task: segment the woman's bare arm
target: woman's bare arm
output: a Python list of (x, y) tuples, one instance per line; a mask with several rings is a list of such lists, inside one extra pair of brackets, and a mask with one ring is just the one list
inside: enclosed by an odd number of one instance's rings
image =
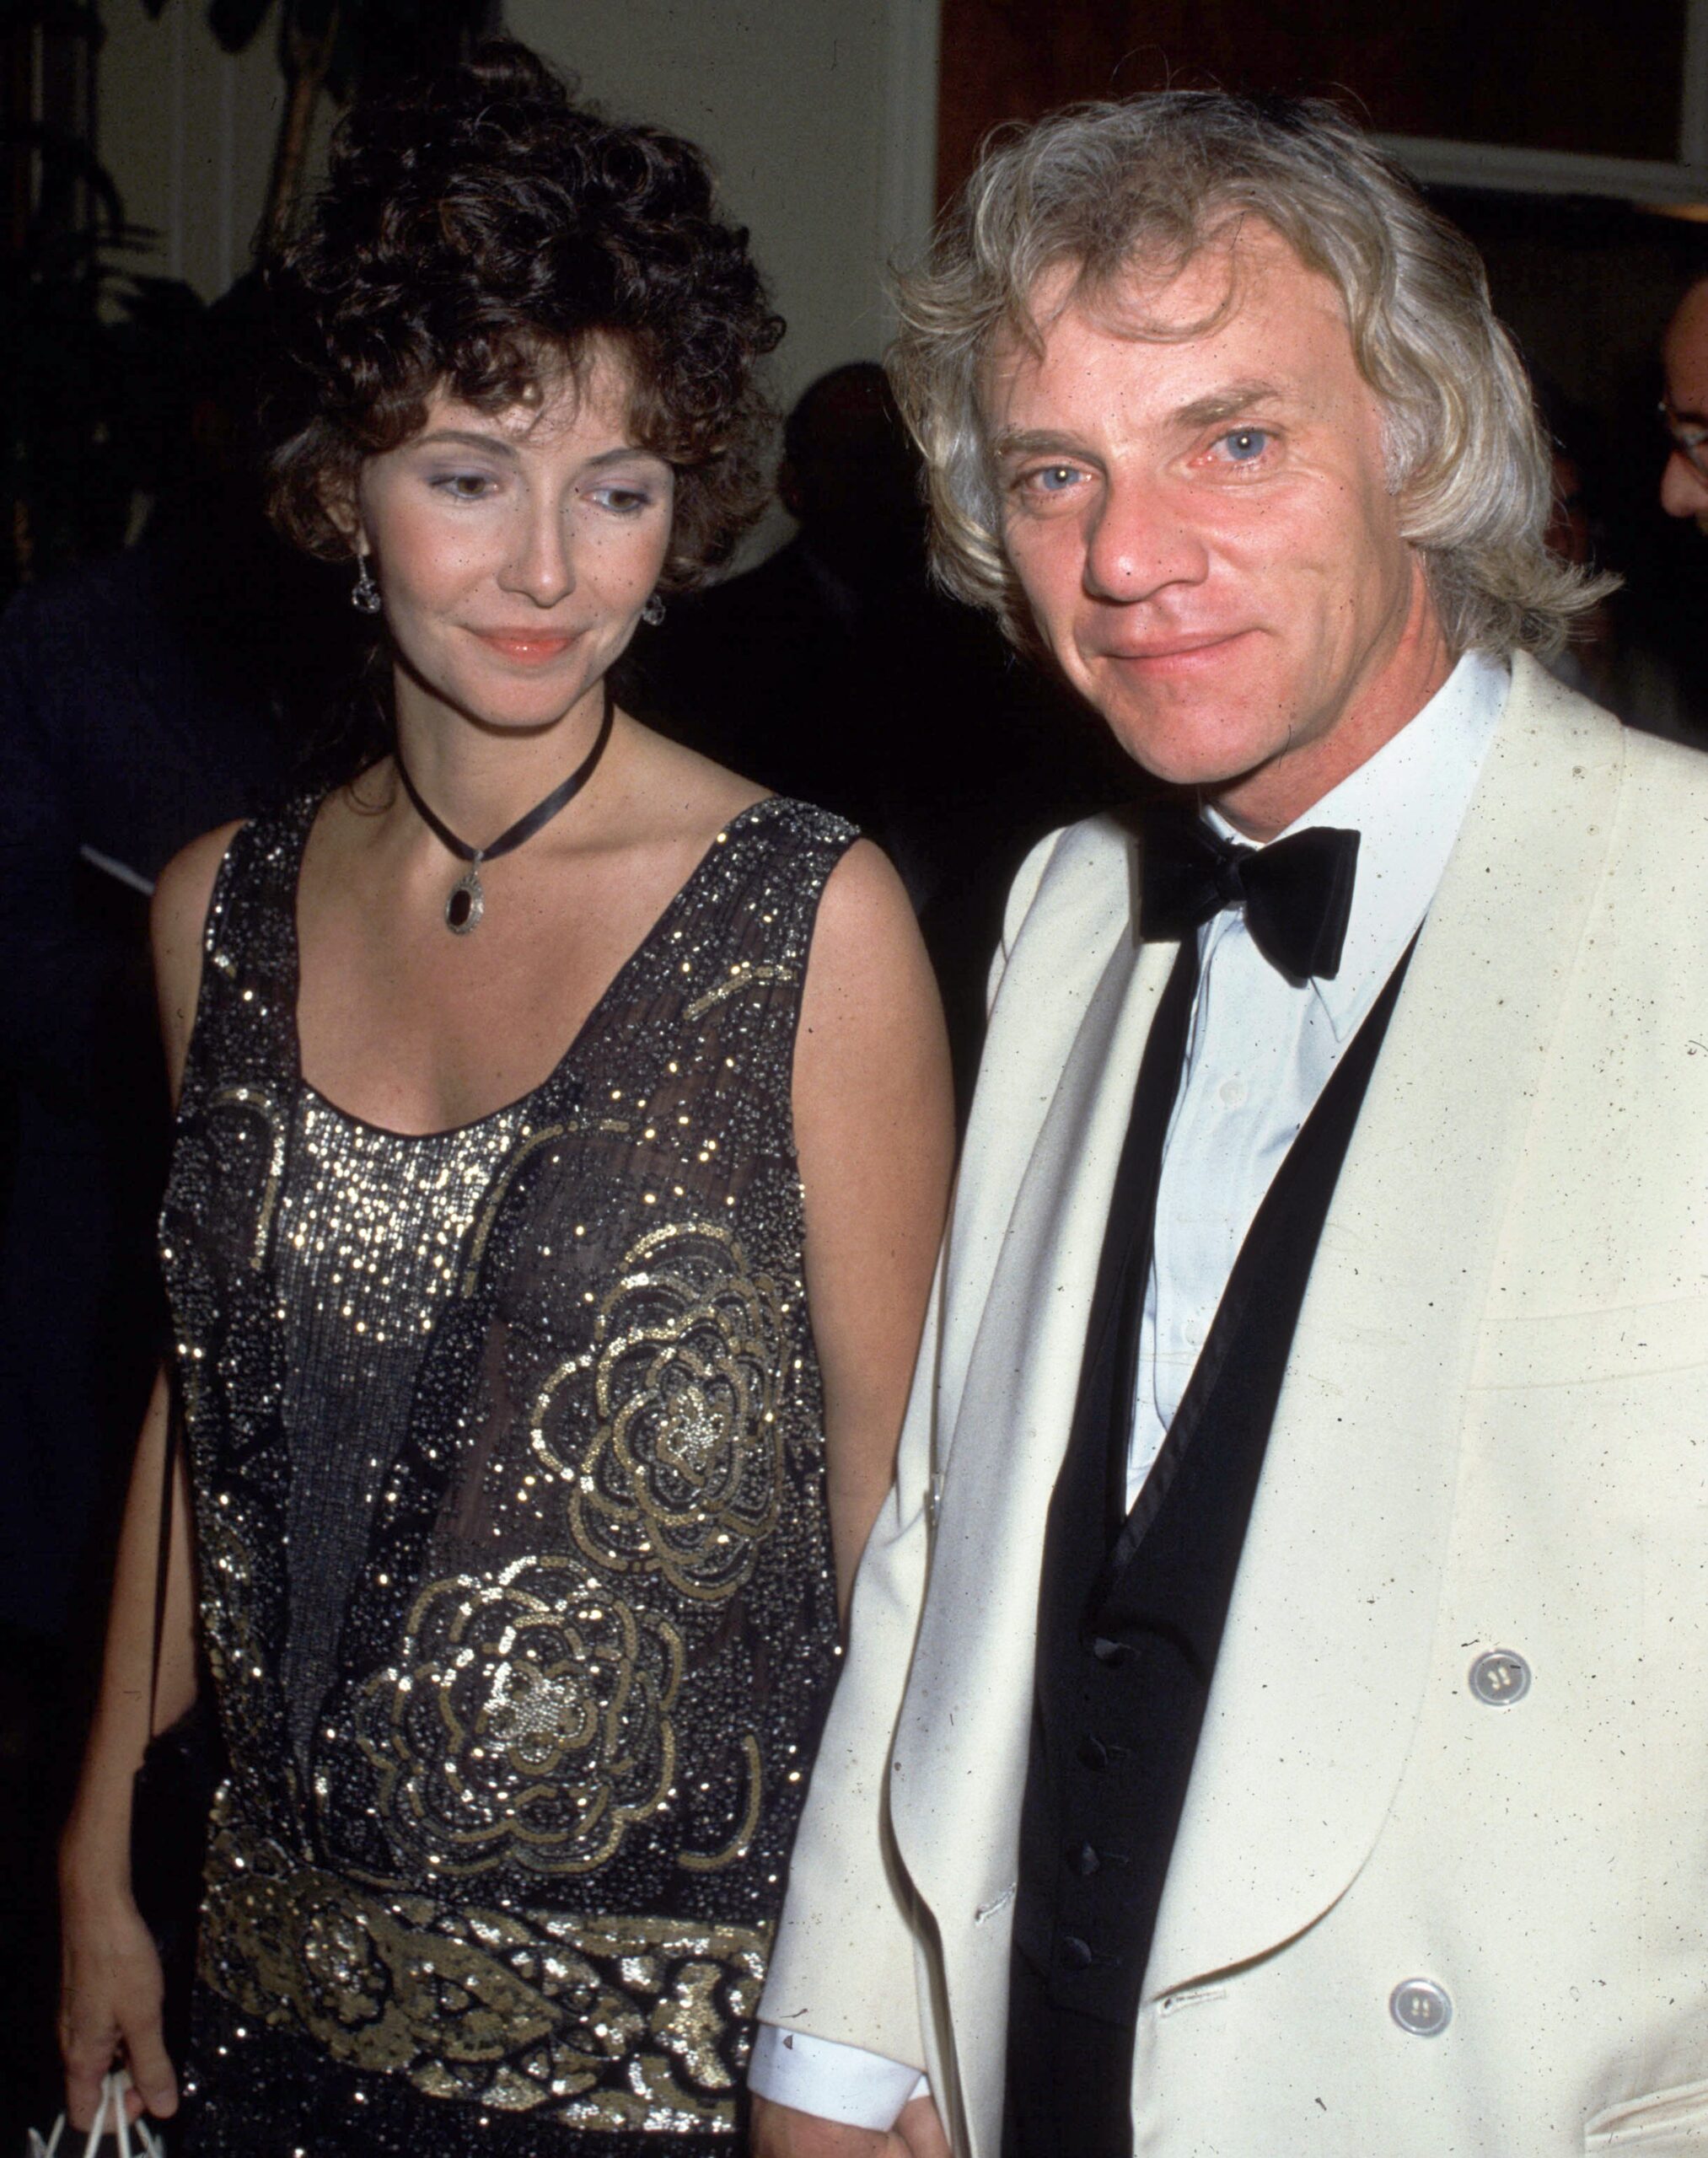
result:
[[(100, 1687), (75, 1800), (61, 1844), (63, 1969), (60, 2021), (71, 2123), (88, 2126), (104, 2075), (122, 2052), (137, 2087), (131, 2109), (169, 2115), (177, 2106), (175, 2080), (160, 2036), (160, 1967), (132, 1894), (130, 1848), (132, 1780), (152, 1731), (166, 1728), (193, 1703), (196, 1688), (194, 1598), (187, 1483), (181, 1458), (175, 1466), (169, 1565), (158, 1683), (153, 1665), (169, 1397), (165, 1374), (158, 1377), (140, 1436), (119, 1541)], [(180, 1086), (200, 980), (201, 931), (214, 877), (231, 828), (199, 840), (164, 872), (154, 899), (153, 931), (161, 1018), (175, 1100)]]
[(841, 1603), (844, 1614), (865, 1539), (893, 1475), (896, 1447), (944, 1219), (953, 1151), (953, 1101), (948, 1047), (936, 985), (905, 892), (889, 864), (874, 847), (861, 842), (836, 867), (821, 901), (803, 998), (793, 1086), (797, 1146), (805, 1196), (807, 1291), (825, 1392), (829, 1492)]

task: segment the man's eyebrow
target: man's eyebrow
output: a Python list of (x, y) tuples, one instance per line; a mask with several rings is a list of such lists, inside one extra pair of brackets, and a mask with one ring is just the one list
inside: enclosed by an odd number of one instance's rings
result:
[(1177, 424), (1194, 429), (1240, 415), (1259, 404), (1276, 401), (1284, 393), (1276, 383), (1254, 379), (1233, 384), (1178, 409), (1174, 416)]
[[(1171, 416), (1173, 424), (1184, 429), (1195, 429), (1246, 413), (1257, 405), (1281, 400), (1286, 393), (1275, 382), (1254, 378), (1230, 384), (1178, 409)], [(1047, 430), (1006, 431), (995, 438), (991, 448), (999, 462), (1025, 456), (1058, 454), (1090, 459), (1093, 455), (1073, 436)]]
[(992, 454), (999, 460), (1040, 454), (1058, 454), (1084, 459), (1091, 454), (1072, 436), (1045, 430), (1010, 430), (997, 435), (992, 443)]

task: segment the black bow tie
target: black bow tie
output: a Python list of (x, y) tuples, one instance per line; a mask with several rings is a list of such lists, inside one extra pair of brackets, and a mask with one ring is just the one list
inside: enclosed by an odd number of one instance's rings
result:
[(1317, 827), (1293, 834), (1260, 849), (1224, 840), (1195, 817), (1171, 809), (1155, 813), (1145, 821), (1142, 851), (1140, 929), (1144, 940), (1179, 941), (1222, 910), (1243, 905), (1247, 929), (1264, 956), (1290, 980), (1333, 979), (1338, 971), (1351, 909), (1360, 834), (1355, 830)]

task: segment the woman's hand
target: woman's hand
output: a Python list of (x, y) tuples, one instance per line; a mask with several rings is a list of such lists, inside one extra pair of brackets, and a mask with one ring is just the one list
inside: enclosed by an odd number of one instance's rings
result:
[(100, 1692), (74, 1805), (60, 1845), (62, 1986), (59, 2026), (71, 2124), (86, 2129), (99, 2104), (102, 2079), (122, 2055), (135, 2086), (126, 2096), (129, 2118), (146, 2111), (164, 2118), (177, 2108), (176, 2084), (161, 2030), (162, 1975), (156, 1951), (132, 1894), (130, 1860), (134, 1779), (149, 1740), (151, 1705), (163, 1729), (191, 1706), (196, 1685), (187, 1484), (181, 1453), (175, 1464), (167, 1597), (158, 1672), (153, 1654), (169, 1398), (164, 1374), (158, 1379), (141, 1435), (121, 1533)]
[(129, 2068), (133, 2087), (126, 2096), (127, 2115), (133, 2120), (144, 2111), (163, 2118), (177, 2111), (177, 2080), (165, 2048), (162, 2023), (163, 1978), (156, 1947), (131, 1897), (117, 1889), (86, 1901), (68, 1882), (62, 1899), (62, 1973), (59, 2021), (60, 2046), (66, 2071), (67, 2110), (72, 2128), (86, 2131), (99, 2103), (101, 2081), (121, 2057)]

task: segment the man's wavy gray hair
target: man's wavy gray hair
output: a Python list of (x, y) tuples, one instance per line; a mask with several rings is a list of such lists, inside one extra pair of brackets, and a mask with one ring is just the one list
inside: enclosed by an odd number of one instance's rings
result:
[(1550, 552), (1543, 539), (1554, 495), (1550, 449), (1514, 344), (1493, 314), (1481, 258), (1351, 122), (1326, 102), (1252, 101), (1218, 92), (1165, 92), (1072, 107), (995, 141), (940, 227), (924, 264), (897, 282), (902, 329), (890, 357), (898, 395), (928, 468), (937, 575), (953, 592), (996, 614), (1016, 642), (1033, 634), (1025, 599), (1008, 561), (980, 399), (994, 342), (1006, 336), (1039, 341), (1030, 303), (1042, 278), (1065, 266), (1077, 268), (1076, 290), (1100, 297), (1133, 271), (1168, 275), (1248, 217), (1262, 220), (1341, 293), (1359, 368), (1384, 407), (1389, 486), (1400, 502), (1404, 535), (1422, 552), (1445, 635), (1454, 650), (1555, 652), (1572, 622), (1618, 582), (1582, 572)]

